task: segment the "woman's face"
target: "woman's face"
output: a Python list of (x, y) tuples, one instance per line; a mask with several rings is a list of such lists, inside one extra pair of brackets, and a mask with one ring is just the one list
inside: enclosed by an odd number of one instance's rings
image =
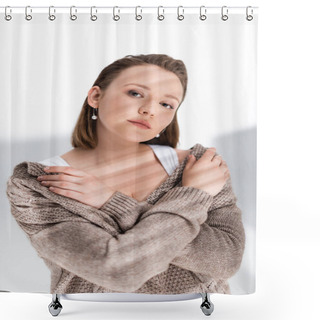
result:
[[(99, 107), (97, 125), (103, 126), (99, 130), (102, 134), (110, 132), (128, 141), (140, 142), (147, 141), (153, 138), (170, 124), (182, 99), (183, 93), (183, 88), (179, 79), (174, 73), (163, 69), (155, 65), (140, 65), (128, 68), (124, 70), (116, 77), (105, 91), (101, 92), (99, 87), (95, 87), (91, 88), (92, 97), (99, 92), (103, 94), (96, 95), (97, 104), (95, 105)], [(144, 121), (147, 126), (137, 124), (133, 121)], [(88, 99), (89, 104), (94, 107), (93, 103)]]

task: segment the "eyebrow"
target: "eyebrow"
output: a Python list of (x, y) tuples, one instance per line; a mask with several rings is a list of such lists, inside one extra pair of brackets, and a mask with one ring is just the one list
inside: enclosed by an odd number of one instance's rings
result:
[[(144, 85), (140, 84), (133, 83), (130, 83), (125, 85), (126, 86), (131, 85), (135, 85), (143, 88), (147, 90), (150, 90), (150, 88)], [(172, 98), (178, 101), (178, 103), (180, 103), (179, 99), (172, 95), (167, 94), (165, 95), (164, 96)]]

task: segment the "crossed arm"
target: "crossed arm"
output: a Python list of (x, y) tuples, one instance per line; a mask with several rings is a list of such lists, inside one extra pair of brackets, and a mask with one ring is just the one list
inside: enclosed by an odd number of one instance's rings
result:
[[(19, 192), (19, 201), (16, 201), (19, 181), (11, 181), (10, 191), (7, 192), (11, 205), (12, 213), (19, 224), (28, 235), (39, 256), (47, 259), (67, 270), (93, 283), (115, 290), (127, 292), (133, 292), (139, 288), (152, 277), (166, 270), (170, 263), (203, 275), (214, 278), (227, 278), (238, 269), (242, 257), (244, 242), (244, 235), (241, 219), (241, 213), (235, 204), (235, 198), (230, 197), (232, 193), (230, 181), (220, 193), (214, 197), (203, 191), (192, 187), (175, 187), (168, 192), (154, 205), (132, 202), (132, 198), (126, 196), (120, 193), (115, 193), (105, 205), (98, 210), (103, 214), (110, 212), (112, 203), (120, 197), (121, 201), (130, 213), (132, 224), (126, 226), (122, 232), (110, 232), (106, 229), (79, 216), (73, 218), (65, 207), (53, 204), (50, 200), (43, 198), (35, 204), (30, 204), (30, 198), (34, 197), (34, 191), (24, 187), (23, 197)], [(38, 229), (39, 224), (35, 223), (47, 209), (56, 210), (53, 214), (57, 214), (61, 217), (68, 216), (68, 219), (57, 220), (53, 223), (42, 224), (42, 228)], [(124, 225), (119, 215), (119, 225)], [(114, 228), (110, 224), (110, 230)]]

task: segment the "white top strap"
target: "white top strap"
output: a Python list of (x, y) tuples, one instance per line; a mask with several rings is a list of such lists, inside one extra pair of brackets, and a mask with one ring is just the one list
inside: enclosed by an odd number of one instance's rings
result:
[(38, 163), (48, 166), (70, 166), (64, 159), (59, 156), (54, 156), (54, 157), (46, 159), (42, 161), (38, 161)]
[(170, 176), (179, 164), (178, 156), (177, 155), (176, 151), (172, 147), (165, 145), (155, 145), (149, 144), (149, 145), (153, 150), (158, 159), (168, 174)]
[[(149, 145), (153, 150), (156, 156), (168, 174), (170, 176), (179, 164), (178, 157), (176, 151), (172, 147), (164, 145), (153, 145), (149, 144)], [(54, 157), (46, 159), (42, 161), (37, 162), (39, 163), (48, 166), (69, 166), (69, 164), (63, 159), (59, 156), (54, 156)]]

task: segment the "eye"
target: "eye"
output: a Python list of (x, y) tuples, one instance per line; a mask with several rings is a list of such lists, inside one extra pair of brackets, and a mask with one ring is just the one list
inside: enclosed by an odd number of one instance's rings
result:
[(166, 108), (170, 109), (174, 109), (175, 108), (170, 105), (165, 103), (162, 103), (162, 105)]
[(136, 97), (136, 95), (140, 95), (141, 97), (141, 94), (133, 90), (131, 90), (130, 89), (129, 94)]

